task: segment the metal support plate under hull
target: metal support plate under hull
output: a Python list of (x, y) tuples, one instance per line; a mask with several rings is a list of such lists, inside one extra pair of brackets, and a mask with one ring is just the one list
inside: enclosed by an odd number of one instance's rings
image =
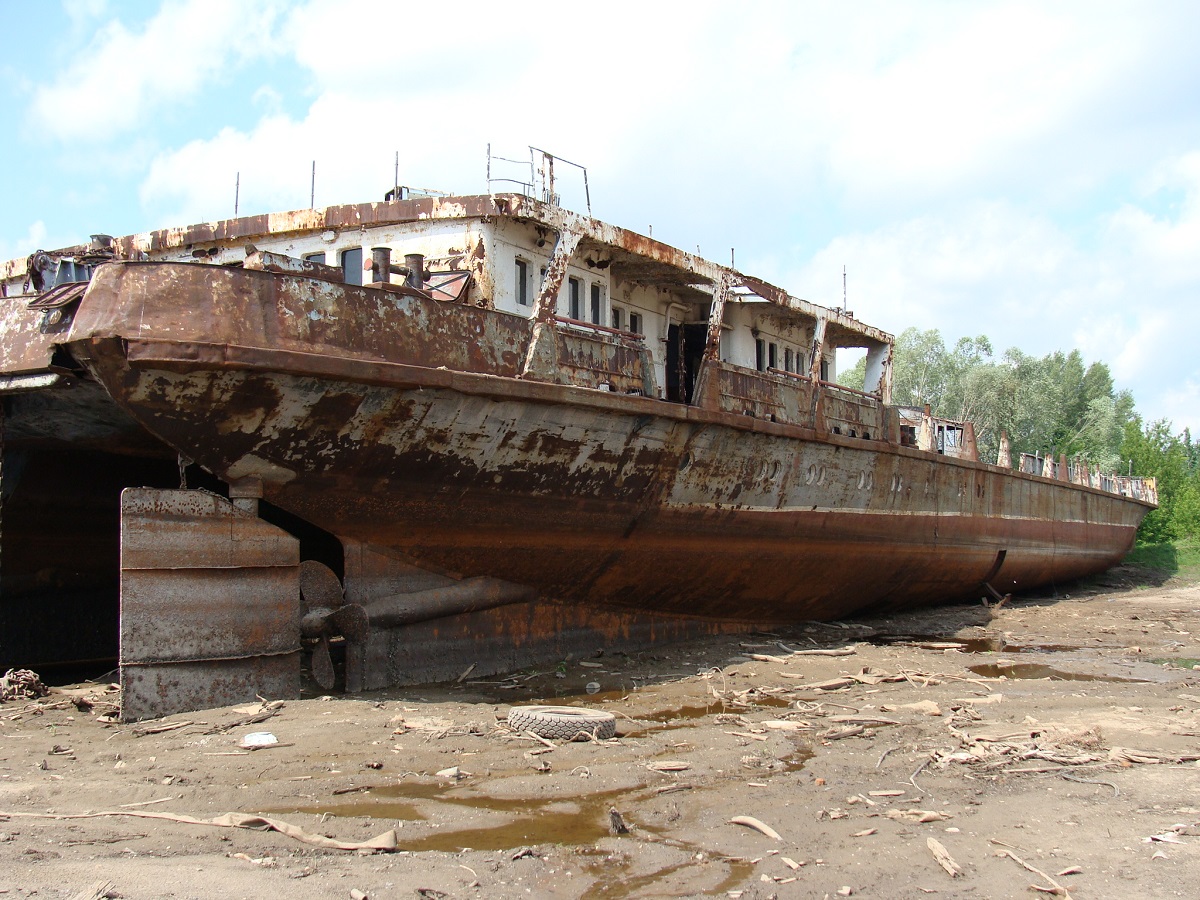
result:
[(126, 489), (121, 497), (121, 626), (120, 641), (121, 717), (124, 722), (264, 698), (295, 697), (299, 692), (300, 658), (299, 611), (299, 541), (216, 495), (198, 491)]

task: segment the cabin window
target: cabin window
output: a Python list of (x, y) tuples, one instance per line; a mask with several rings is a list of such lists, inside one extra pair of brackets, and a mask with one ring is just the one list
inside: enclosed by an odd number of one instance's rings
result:
[(356, 247), (341, 252), (341, 266), (345, 283), (360, 286), (363, 282), (363, 252), (361, 247)]
[(636, 334), (643, 334), (643, 316), (639, 313), (630, 312), (628, 330)]
[(603, 321), (602, 315), (603, 311), (603, 286), (598, 283), (592, 283), (590, 292), (591, 314), (591, 322), (597, 325), (601, 325)]
[(326, 256), (325, 252), (317, 252), (303, 255), (303, 260), (309, 262), (320, 264), (325, 264), (326, 260)]
[(778, 347), (776, 343), (770, 342), (768, 345), (768, 368), (773, 369), (778, 368)]
[(520, 306), (530, 306), (529, 279), (529, 263), (525, 260), (518, 258), (515, 260), (516, 274), (515, 291), (516, 303)]
[(791, 348), (785, 348), (784, 355), (784, 367), (785, 371), (792, 372), (793, 370), (793, 352)]
[(755, 366), (758, 371), (764, 371), (766, 363), (766, 342), (762, 339), (756, 339), (755, 346)]
[(828, 360), (822, 358), (820, 365), (820, 380), (825, 381), (829, 381), (829, 365)]
[(622, 308), (614, 306), (611, 311), (611, 327), (617, 330), (622, 330)]
[(571, 277), (568, 282), (569, 292), (569, 310), (568, 314), (571, 319), (583, 321), (583, 314), (582, 281), (577, 278)]

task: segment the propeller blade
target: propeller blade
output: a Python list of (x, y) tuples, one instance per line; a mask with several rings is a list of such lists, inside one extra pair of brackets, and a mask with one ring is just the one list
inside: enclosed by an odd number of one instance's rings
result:
[(329, 647), (328, 638), (323, 636), (317, 646), (313, 648), (311, 669), (313, 677), (324, 690), (332, 690), (335, 684), (335, 673)]
[(333, 627), (336, 632), (342, 635), (349, 641), (356, 643), (366, 643), (369, 633), (369, 619), (366, 609), (360, 605), (351, 603), (346, 604), (335, 610), (329, 615), (327, 620)]
[(335, 573), (327, 566), (314, 560), (305, 560), (300, 563), (300, 591), (305, 607), (310, 610), (319, 608), (336, 609), (344, 603), (341, 585)]

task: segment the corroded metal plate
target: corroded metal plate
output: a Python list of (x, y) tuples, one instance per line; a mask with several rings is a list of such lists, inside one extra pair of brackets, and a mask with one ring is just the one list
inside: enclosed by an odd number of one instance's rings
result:
[(222, 497), (198, 491), (134, 488), (123, 490), (121, 508), (121, 609), (120, 660), (122, 695), (121, 719), (131, 721), (264, 698), (294, 697), (299, 693), (299, 542), (293, 536), (232, 505)]

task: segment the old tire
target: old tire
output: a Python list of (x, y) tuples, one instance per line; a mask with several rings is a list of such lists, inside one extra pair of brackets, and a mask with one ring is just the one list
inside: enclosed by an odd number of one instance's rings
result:
[(604, 740), (615, 736), (616, 724), (615, 716), (610, 713), (579, 707), (547, 706), (520, 706), (511, 708), (508, 715), (508, 724), (519, 731), (529, 731), (542, 737), (564, 741), (583, 739), (586, 734)]

